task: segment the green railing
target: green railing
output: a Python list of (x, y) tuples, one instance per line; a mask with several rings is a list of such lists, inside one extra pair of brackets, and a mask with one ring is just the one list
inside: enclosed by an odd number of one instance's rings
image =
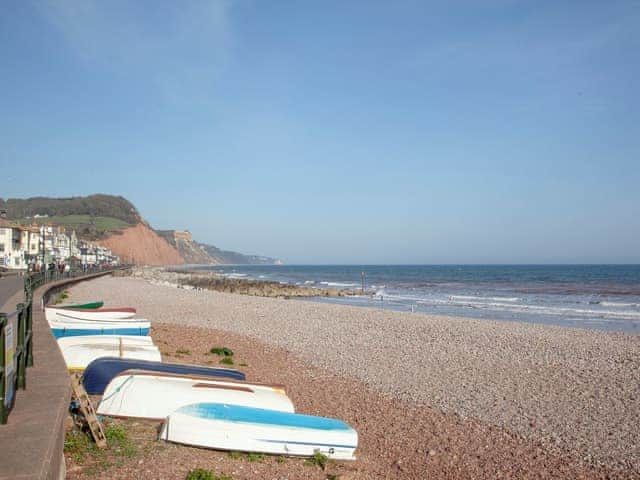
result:
[(32, 320), (32, 294), (30, 290), (25, 297), (25, 302), (18, 304), (15, 311), (10, 313), (0, 313), (0, 424), (5, 424), (15, 401), (16, 389), (26, 389), (26, 368), (33, 365)]
[[(48, 282), (85, 276), (101, 272), (108, 273), (127, 267), (123, 266), (115, 268), (95, 268), (74, 270), (66, 272), (53, 270), (25, 275), (24, 284), (24, 303), (20, 303), (16, 306), (16, 310), (10, 313), (0, 313), (0, 424), (6, 424), (10, 412), (13, 407), (17, 389), (26, 389), (26, 377), (27, 367), (33, 366), (33, 335), (32, 326), (33, 292), (39, 287)], [(43, 307), (49, 299), (43, 297)]]

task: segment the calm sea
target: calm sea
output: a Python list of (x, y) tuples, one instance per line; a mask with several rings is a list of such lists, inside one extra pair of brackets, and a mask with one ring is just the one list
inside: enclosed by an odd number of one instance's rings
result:
[(311, 265), (269, 266), (228, 266), (202, 267), (230, 277), (275, 281), (320, 288), (329, 286), (352, 289), (361, 288), (363, 280), (367, 294), (351, 298), (316, 299), (319, 301), (398, 310), (502, 320), (509, 320), (634, 333), (640, 333), (640, 265), (510, 265), (506, 266), (430, 265), (375, 265), (323, 266)]

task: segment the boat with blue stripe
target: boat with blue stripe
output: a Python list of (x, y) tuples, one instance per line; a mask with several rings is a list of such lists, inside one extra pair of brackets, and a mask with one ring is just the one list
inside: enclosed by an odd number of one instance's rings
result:
[(339, 460), (353, 460), (358, 443), (358, 436), (356, 431), (346, 423), (337, 419), (220, 403), (198, 403), (181, 407), (166, 418), (159, 438), (169, 441), (191, 445), (224, 450), (232, 450), (296, 456), (311, 456), (318, 452)]
[(100, 325), (82, 326), (68, 326), (52, 327), (51, 330), (55, 338), (59, 338), (73, 336), (106, 335), (123, 335), (148, 336), (150, 329), (149, 322), (134, 322), (126, 326), (119, 327), (111, 325), (105, 326)]
[(102, 395), (110, 381), (121, 373), (127, 370), (141, 370), (153, 372), (160, 372), (170, 374), (198, 376), (205, 376), (217, 378), (225, 378), (237, 380), (245, 380), (245, 374), (235, 369), (212, 367), (207, 367), (189, 364), (171, 363), (126, 358), (108, 357), (102, 357), (93, 361), (85, 368), (82, 381), (87, 393)]

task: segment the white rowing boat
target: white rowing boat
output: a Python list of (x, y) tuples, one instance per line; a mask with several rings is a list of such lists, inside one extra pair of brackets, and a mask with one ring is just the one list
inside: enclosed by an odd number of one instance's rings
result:
[(202, 376), (177, 375), (137, 370), (127, 370), (114, 377), (105, 389), (103, 397), (97, 409), (97, 414), (119, 417), (130, 417), (163, 420), (174, 411), (184, 405), (201, 402), (224, 402), (232, 404), (265, 408), (289, 412), (294, 412), (294, 407), (283, 386), (253, 383)]
[[(132, 359), (155, 361), (161, 361), (161, 355), (159, 349), (154, 345), (150, 344), (118, 343), (110, 341), (103, 343), (90, 342), (88, 343), (77, 343), (66, 346), (60, 345), (61, 351), (65, 360), (68, 369), (74, 371), (81, 371), (85, 369), (88, 364), (98, 358), (107, 357), (116, 357)], [(77, 337), (67, 337), (59, 340), (64, 340), (67, 338), (79, 338)], [(95, 336), (96, 339), (102, 336)]]
[(148, 336), (113, 335), (93, 335), (91, 336), (81, 336), (65, 337), (57, 339), (58, 344), (61, 349), (80, 344), (111, 344), (118, 345), (122, 344), (131, 345), (154, 345), (152, 337)]
[(190, 445), (217, 449), (297, 456), (311, 456), (318, 452), (336, 460), (355, 460), (354, 452), (358, 444), (358, 436), (355, 430), (341, 420), (299, 414), (216, 403), (199, 403), (182, 407), (169, 415), (162, 427), (159, 437), (168, 441)]
[(131, 319), (136, 313), (136, 309), (127, 307), (119, 308), (81, 309), (65, 308), (50, 306), (45, 307), (45, 317), (49, 322), (60, 321), (85, 321), (106, 320)]
[(49, 322), (52, 332), (55, 338), (74, 336), (106, 335), (131, 336), (148, 336), (150, 328), (150, 322), (146, 320), (138, 319), (133, 320), (116, 322), (100, 321), (86, 322), (82, 323), (76, 322)]

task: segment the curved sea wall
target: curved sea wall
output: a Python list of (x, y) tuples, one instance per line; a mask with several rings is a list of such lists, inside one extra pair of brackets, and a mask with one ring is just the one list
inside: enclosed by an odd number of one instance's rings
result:
[(67, 416), (71, 392), (70, 379), (65, 362), (46, 320), (42, 306), (54, 292), (70, 285), (112, 273), (108, 271), (80, 277), (66, 279), (46, 284), (34, 291), (33, 298), (33, 349), (34, 365), (28, 368), (26, 377), (27, 389), (17, 391), (14, 407), (10, 414), (6, 425), (0, 425), (0, 480), (20, 479), (31, 480), (56, 480), (65, 478), (65, 467), (63, 454), (64, 440), (64, 421)]

